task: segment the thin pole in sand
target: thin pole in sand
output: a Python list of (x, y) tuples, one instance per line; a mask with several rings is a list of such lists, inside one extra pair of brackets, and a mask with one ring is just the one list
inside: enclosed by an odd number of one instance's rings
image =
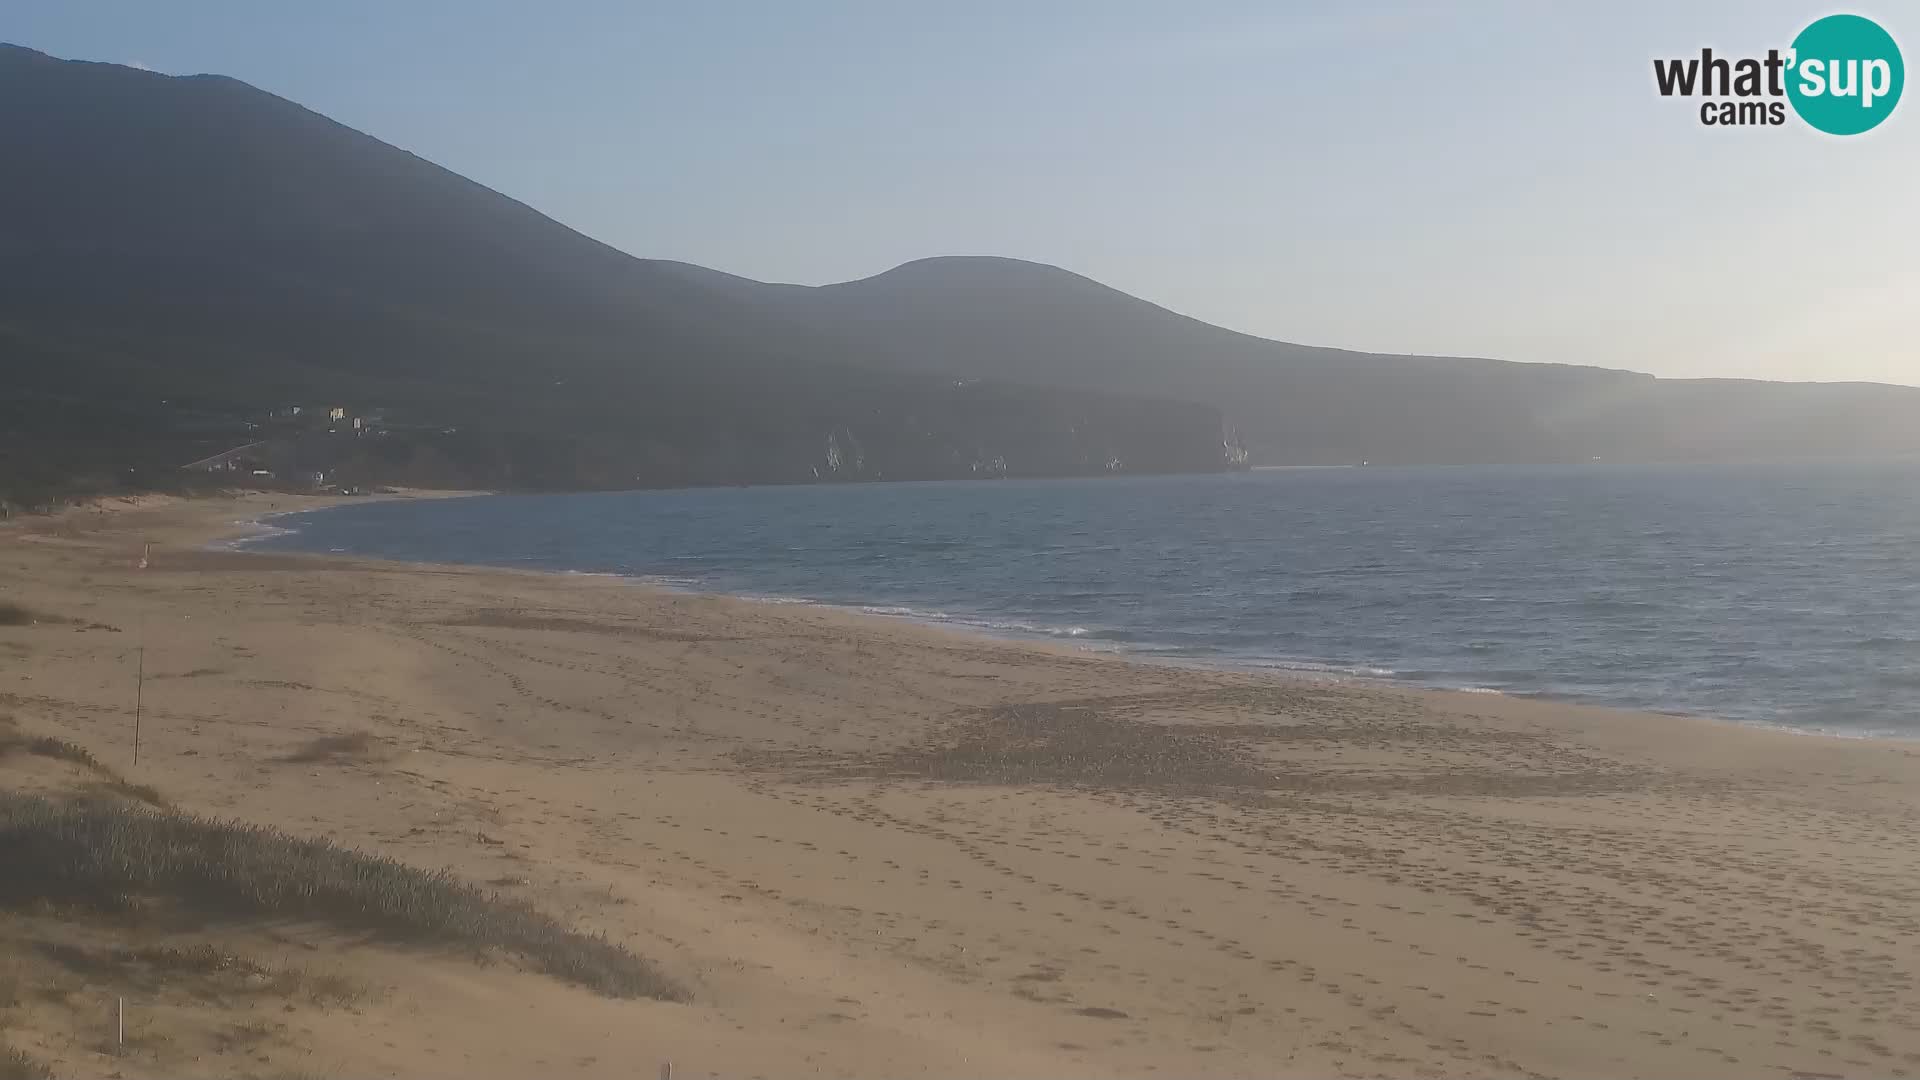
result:
[(139, 760), (144, 678), (144, 642), (138, 648), (138, 658), (136, 692), (136, 702), (133, 735), (133, 764), (137, 767)]
[[(137, 767), (139, 760), (140, 740), (144, 682), (144, 626), (145, 620), (143, 611), (139, 624), (139, 637), (136, 694), (133, 740), (133, 764)], [(148, 541), (144, 545), (136, 570), (146, 570), (150, 563), (152, 543)]]
[(124, 996), (118, 998), (117, 1033), (117, 1044), (123, 1046), (124, 1044)]

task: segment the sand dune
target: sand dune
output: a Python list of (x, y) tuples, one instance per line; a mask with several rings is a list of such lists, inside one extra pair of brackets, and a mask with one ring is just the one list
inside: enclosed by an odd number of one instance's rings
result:
[[(508, 964), (298, 927), (224, 926), (259, 952), (344, 972), (369, 988), (355, 1003), (290, 1002), (254, 1042), (162, 1041), (115, 1065), (129, 1076), (306, 1070), (343, 1075), (635, 1077), (671, 1060), (675, 1075), (1903, 1076), (1920, 1072), (1920, 749), (1478, 695), (1407, 692), (1144, 665), (1058, 648), (1005, 644), (829, 610), (668, 593), (606, 579), (202, 551), (201, 544), (283, 497), (145, 506), (0, 528), (0, 597), (69, 621), (0, 628), (0, 709), (27, 731), (61, 734), (185, 809), (319, 835), (488, 883), (631, 947), (692, 988), (692, 1003), (609, 1000)], [(128, 990), (106, 978), (73, 986), (64, 1007), (0, 1007), (0, 1035), (80, 1076), (102, 1071), (97, 1032), (75, 1017)], [(135, 650), (145, 645), (142, 762), (130, 764)], [(48, 927), (16, 915), (0, 945)], [(170, 1002), (165, 1023), (189, 1028), (191, 1005)], [(226, 1001), (220, 1023), (242, 1023), (249, 1005)]]

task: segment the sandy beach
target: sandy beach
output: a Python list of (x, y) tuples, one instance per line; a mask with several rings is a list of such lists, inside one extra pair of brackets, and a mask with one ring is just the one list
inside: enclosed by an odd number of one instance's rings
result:
[[(245, 520), (322, 501), (265, 495), (132, 505), (0, 525), (0, 598), (62, 620), (0, 627), (0, 708), (23, 732), (65, 737), (184, 810), (322, 837), (490, 884), (630, 947), (691, 988), (689, 1003), (613, 1000), (507, 964), (296, 925), (203, 927), (364, 981), (373, 991), (350, 1006), (249, 1007), (76, 979), (59, 998), (24, 994), (0, 1013), (0, 1034), (73, 1075), (575, 1076), (743, 1077), (826, 1076), (1871, 1077), (1920, 1073), (1920, 744), (1821, 737), (1487, 695), (1361, 687), (1134, 663), (1111, 655), (988, 640), (838, 610), (672, 593), (614, 579), (208, 550)], [(109, 1064), (96, 1046), (121, 996), (152, 1052)], [(1, 758), (0, 788), (57, 787), (68, 779), (46, 762)], [(120, 932), (0, 914), (0, 949), (34, 935)], [(140, 761), (131, 763), (136, 665), (144, 664)], [(269, 1033), (239, 1044), (219, 1031), (257, 1020)]]

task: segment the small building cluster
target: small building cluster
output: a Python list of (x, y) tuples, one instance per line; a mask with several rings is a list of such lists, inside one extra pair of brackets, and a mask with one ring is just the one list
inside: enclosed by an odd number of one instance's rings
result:
[(345, 406), (311, 407), (285, 404), (246, 421), (245, 429), (254, 435), (253, 441), (183, 465), (183, 469), (228, 475), (254, 483), (319, 488), (328, 487), (331, 469), (350, 455), (343, 444), (336, 441), (337, 436), (384, 437), (394, 430), (385, 409), (373, 409), (357, 414)]

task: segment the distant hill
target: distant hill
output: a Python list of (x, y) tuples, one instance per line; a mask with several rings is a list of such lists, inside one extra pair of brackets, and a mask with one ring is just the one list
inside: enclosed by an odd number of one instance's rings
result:
[(693, 280), (676, 264), (638, 260), (577, 233), (502, 195), (292, 103), (223, 76), (178, 77), (0, 47), (0, 357), (9, 393), (0, 406), (0, 469), (66, 456), (104, 467), (220, 448), (219, 421), (290, 403), (388, 410), (418, 430), (456, 428), (458, 437), (391, 440), (364, 467), (422, 482), (561, 487), (1022, 474), (1218, 469), (1223, 461), (1218, 410), (1190, 403), (861, 368), (783, 312)]
[(1433, 463), (1746, 460), (1920, 453), (1920, 389), (1876, 384), (1798, 384), (1734, 380), (1670, 380), (1622, 370), (1471, 358), (1373, 354), (1271, 341), (1191, 319), (1059, 268), (997, 257), (947, 257), (918, 260), (866, 279), (814, 288), (760, 284), (683, 264), (684, 277), (782, 311), (819, 333), (838, 336), (850, 360), (887, 369), (1016, 379), (1056, 386), (1185, 397), (1220, 407), (1245, 439), (1256, 463)]
[(1237, 432), (1258, 463), (1399, 462), (1438, 463), (1789, 458), (1920, 453), (1920, 390), (1881, 386), (1661, 380), (1631, 372), (1465, 358), (1379, 355), (1274, 342), (1208, 325), (1054, 267), (1000, 258), (927, 258), (863, 280), (819, 287), (766, 284), (687, 264), (634, 258), (560, 225), (521, 203), (285, 100), (223, 76), (176, 77), (0, 47), (0, 372), (0, 476), (114, 476), (171, 467), (257, 437), (249, 419), (291, 403), (383, 412), (400, 434), (380, 441), (300, 440), (297, 457), (374, 480), (535, 488), (1210, 470), (1223, 467), (1223, 426)]

